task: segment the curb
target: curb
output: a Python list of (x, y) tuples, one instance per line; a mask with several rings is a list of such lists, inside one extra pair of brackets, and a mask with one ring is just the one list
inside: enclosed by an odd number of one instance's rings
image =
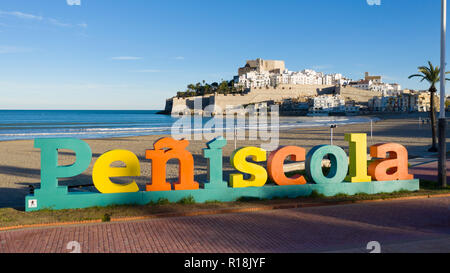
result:
[[(389, 201), (409, 200), (445, 197), (450, 197), (450, 193), (446, 194), (426, 195), (411, 196), (392, 198), (368, 200), (342, 201), (306, 203), (290, 203), (271, 205), (262, 205), (257, 207), (241, 208), (218, 209), (214, 210), (194, 211), (171, 213), (165, 213), (141, 216), (133, 217), (123, 217), (111, 218), (111, 221), (104, 223), (113, 223), (130, 221), (134, 221), (163, 218), (181, 217), (224, 214), (252, 212), (273, 210), (318, 207), (353, 204), (370, 203)], [(0, 227), (0, 231), (8, 231), (20, 229), (54, 227), (89, 224), (103, 223), (101, 219), (96, 220), (78, 221), (55, 223), (34, 224), (26, 225), (21, 225), (6, 227)]]
[(61, 226), (74, 225), (83, 224), (100, 223), (102, 219), (100, 219), (96, 220), (77, 221), (69, 222), (51, 223), (37, 224), (21, 225), (6, 227), (0, 227), (0, 231), (6, 231), (20, 229), (34, 228), (45, 227), (54, 227)]

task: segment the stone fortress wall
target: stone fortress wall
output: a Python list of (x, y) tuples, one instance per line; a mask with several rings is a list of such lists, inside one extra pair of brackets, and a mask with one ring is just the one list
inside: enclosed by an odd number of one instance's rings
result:
[(248, 93), (241, 95), (223, 95), (221, 94), (213, 96), (213, 104), (224, 110), (227, 107), (252, 104), (269, 101), (280, 102), (286, 99), (290, 99), (308, 96), (314, 96), (324, 94), (332, 94), (334, 90), (334, 86), (316, 85), (280, 85), (276, 87), (263, 87), (251, 88)]
[(373, 98), (376, 97), (381, 97), (381, 93), (376, 91), (370, 91), (347, 86), (345, 87), (340, 86), (336, 86), (335, 89), (335, 94), (340, 96), (347, 101), (354, 101), (359, 104), (364, 105), (368, 105), (368, 101)]
[(334, 94), (335, 90), (335, 86), (331, 85), (287, 85), (283, 84), (275, 87), (260, 87), (252, 88), (247, 92), (243, 94), (231, 94), (227, 95), (219, 94), (203, 96), (199, 96), (186, 98), (180, 98), (174, 97), (167, 100), (165, 110), (168, 113), (172, 113), (181, 109), (194, 109), (194, 104), (196, 100), (199, 105), (201, 100), (202, 109), (209, 105), (213, 105), (223, 111), (228, 107), (233, 107), (271, 101), (276, 102), (280, 102), (286, 99), (290, 99), (308, 96), (314, 96), (326, 94)]
[(347, 101), (355, 101), (356, 104), (367, 105), (369, 100), (375, 97), (382, 95), (378, 92), (359, 89), (351, 87), (347, 87), (328, 85), (280, 85), (276, 87), (262, 87), (252, 88), (247, 92), (243, 94), (232, 94), (226, 95), (220, 94), (182, 98), (173, 97), (166, 100), (165, 113), (171, 113), (180, 109), (194, 109), (195, 100), (202, 105), (202, 109), (209, 105), (213, 105), (219, 109), (226, 110), (225, 108), (271, 101), (276, 102), (280, 102), (286, 99), (292, 99), (302, 97), (309, 97), (328, 94), (334, 94), (339, 95)]

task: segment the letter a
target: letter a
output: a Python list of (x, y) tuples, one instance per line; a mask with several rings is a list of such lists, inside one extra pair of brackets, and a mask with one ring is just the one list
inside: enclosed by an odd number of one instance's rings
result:
[[(393, 143), (388, 143), (386, 144), (380, 144), (374, 145), (370, 147), (370, 153), (372, 157), (382, 158), (372, 162), (369, 166), (368, 171), (372, 178), (378, 181), (403, 180), (410, 180), (414, 178), (411, 174), (408, 173), (408, 153), (405, 147), (399, 144)], [(385, 157), (389, 154), (388, 158)]]

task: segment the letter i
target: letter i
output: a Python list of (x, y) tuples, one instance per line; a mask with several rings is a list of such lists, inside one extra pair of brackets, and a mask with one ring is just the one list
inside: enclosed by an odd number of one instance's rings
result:
[(204, 157), (208, 159), (208, 177), (209, 183), (204, 183), (204, 189), (216, 189), (227, 188), (228, 186), (226, 181), (223, 181), (223, 155), (222, 148), (228, 143), (223, 137), (219, 137), (207, 143), (208, 149), (203, 149), (203, 153)]

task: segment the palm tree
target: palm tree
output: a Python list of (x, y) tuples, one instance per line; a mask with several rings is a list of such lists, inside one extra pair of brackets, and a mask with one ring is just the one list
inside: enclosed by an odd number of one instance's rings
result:
[[(435, 101), (436, 85), (440, 80), (440, 69), (438, 65), (434, 67), (430, 61), (428, 61), (429, 67), (423, 66), (418, 67), (419, 74), (414, 74), (409, 76), (408, 79), (412, 78), (417, 77), (421, 78), (421, 82), (425, 80), (430, 84), (429, 93), (430, 91), (430, 115), (432, 131), (432, 147), (427, 151), (432, 152), (437, 152), (438, 150), (436, 146), (436, 122)], [(448, 75), (450, 72), (446, 72)], [(445, 79), (448, 80), (450, 79)]]

